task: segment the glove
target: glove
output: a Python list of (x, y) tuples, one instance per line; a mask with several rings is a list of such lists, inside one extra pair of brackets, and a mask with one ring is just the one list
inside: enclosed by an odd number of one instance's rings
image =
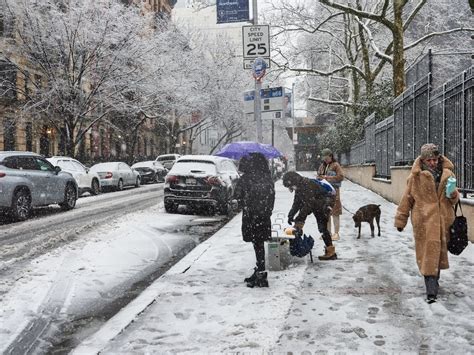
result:
[(303, 232), (302, 228), (298, 227), (295, 227), (295, 231), (294, 233), (295, 237), (297, 236), (301, 237), (303, 234)]
[(288, 219), (288, 224), (291, 225), (293, 224), (294, 220), (293, 218), (295, 217), (289, 216)]
[(397, 227), (398, 232), (402, 232), (403, 230), (403, 228)]

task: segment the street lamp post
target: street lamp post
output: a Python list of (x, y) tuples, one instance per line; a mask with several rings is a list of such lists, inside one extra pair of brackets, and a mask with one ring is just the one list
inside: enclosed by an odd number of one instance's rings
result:
[(292, 94), (291, 92), (292, 98), (291, 114), (292, 120), (292, 140), (293, 148), (296, 148), (294, 147), (295, 143), (295, 82), (293, 82), (292, 85)]

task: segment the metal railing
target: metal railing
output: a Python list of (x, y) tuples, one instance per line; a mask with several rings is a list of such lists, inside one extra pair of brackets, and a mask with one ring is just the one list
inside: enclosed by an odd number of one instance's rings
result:
[(374, 113), (365, 119), (364, 126), (364, 140), (353, 145), (350, 151), (341, 155), (341, 163), (346, 164), (354, 164), (375, 163), (377, 176), (390, 177), (390, 166), (397, 165), (411, 165), (419, 154), (420, 148), (425, 142), (431, 142), (438, 145), (442, 154), (446, 156), (453, 162), (459, 187), (465, 192), (474, 191), (474, 67), (471, 67), (433, 91), (430, 85), (431, 79), (430, 74), (420, 79), (393, 101), (394, 115), (376, 124)]

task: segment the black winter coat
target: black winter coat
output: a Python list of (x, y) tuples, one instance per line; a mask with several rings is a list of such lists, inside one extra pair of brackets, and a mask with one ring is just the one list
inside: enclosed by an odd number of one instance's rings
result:
[(326, 190), (317, 183), (306, 177), (301, 177), (300, 181), (296, 187), (294, 201), (292, 206), (287, 216), (292, 219), (298, 213), (297, 217), (295, 218), (295, 222), (304, 222), (309, 214), (313, 213), (317, 217), (324, 215), (330, 216), (330, 210), (334, 205), (335, 201), (335, 197), (326, 192)]
[(274, 206), (275, 196), (274, 184), (270, 174), (244, 173), (237, 183), (234, 195), (242, 209), (242, 235), (245, 242), (265, 241), (271, 239), (271, 217)]

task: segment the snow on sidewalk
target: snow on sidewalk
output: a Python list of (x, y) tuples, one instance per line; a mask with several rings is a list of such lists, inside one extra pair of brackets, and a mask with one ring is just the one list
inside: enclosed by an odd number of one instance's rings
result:
[[(319, 239), (314, 216), (308, 216), (304, 230), (315, 237), (314, 264), (309, 263), (309, 258), (298, 259), (286, 270), (269, 272), (270, 287), (266, 289), (248, 289), (242, 280), (251, 273), (255, 261), (252, 245), (242, 241), (240, 232), (241, 214), (237, 216), (211, 238), (202, 243), (113, 318), (100, 330), (85, 341), (75, 350), (76, 354), (106, 353), (213, 353), (246, 352), (250, 353), (320, 351), (358, 353), (389, 352), (432, 352), (471, 353), (474, 345), (473, 291), (472, 270), (474, 254), (472, 244), (460, 257), (450, 256), (451, 268), (441, 273), (439, 302), (431, 305), (424, 303), (424, 285), (415, 263), (411, 225), (399, 234), (392, 225), (396, 206), (374, 193), (346, 180), (342, 188), (342, 202), (345, 208), (341, 220), (341, 240), (336, 243), (337, 261), (319, 262), (316, 256), (322, 253), (323, 242)], [(357, 235), (350, 213), (366, 203), (381, 204), (381, 237), (371, 238), (369, 225), (363, 223), (361, 240), (355, 239)], [(274, 218), (290, 209), (293, 195), (278, 182)]]

